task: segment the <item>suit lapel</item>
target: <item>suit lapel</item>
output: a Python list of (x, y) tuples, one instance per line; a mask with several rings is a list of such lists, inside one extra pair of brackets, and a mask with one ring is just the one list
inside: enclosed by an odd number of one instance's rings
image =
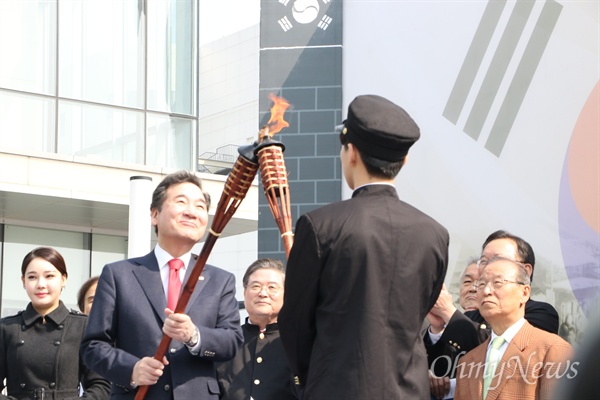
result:
[(525, 323), (513, 338), (509, 344), (496, 370), (498, 377), (498, 379), (493, 380), (490, 389), (486, 400), (493, 400), (497, 399), (503, 388), (508, 381), (509, 377), (517, 376), (514, 374), (522, 374), (526, 371), (521, 372), (519, 369), (524, 367), (526, 363), (524, 352), (527, 345), (527, 337), (531, 326), (526, 321)]
[[(198, 279), (188, 303), (186, 306), (184, 313), (189, 314), (189, 309), (195, 301), (200, 293), (206, 285), (206, 284), (210, 279), (210, 269), (208, 265), (206, 265), (203, 270), (201, 275)], [(183, 287), (185, 287), (192, 272), (194, 266), (197, 259), (197, 255), (193, 255), (187, 268), (186, 269), (186, 273), (184, 278)]]
[[(145, 256), (133, 261), (139, 265), (135, 268), (133, 268), (133, 273), (140, 285), (152, 307), (163, 322), (165, 319), (164, 310), (167, 306), (166, 295), (165, 295), (159, 268), (157, 260), (153, 252), (152, 252)], [(157, 296), (156, 293), (161, 293), (161, 296)]]

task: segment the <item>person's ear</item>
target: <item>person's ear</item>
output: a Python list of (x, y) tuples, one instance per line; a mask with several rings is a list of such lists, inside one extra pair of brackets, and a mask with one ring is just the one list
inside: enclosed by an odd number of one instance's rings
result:
[(153, 226), (157, 225), (157, 220), (158, 212), (159, 212), (157, 208), (153, 208), (151, 211), (151, 222)]
[(523, 266), (527, 272), (528, 276), (531, 278), (533, 272), (533, 268), (531, 264), (527, 263), (524, 263)]
[(352, 165), (356, 165), (357, 162), (360, 158), (358, 151), (358, 150), (354, 145), (353, 143), (348, 143), (348, 160), (351, 166)]
[(404, 158), (402, 162), (402, 167), (404, 167), (408, 159), (409, 155), (408, 153), (407, 153)]
[(522, 303), (523, 305), (528, 301), (530, 297), (531, 289), (530, 285), (523, 285)]

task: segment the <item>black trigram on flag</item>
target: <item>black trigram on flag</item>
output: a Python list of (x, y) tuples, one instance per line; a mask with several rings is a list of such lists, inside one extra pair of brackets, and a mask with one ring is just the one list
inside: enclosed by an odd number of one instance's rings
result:
[[(560, 14), (563, 6), (552, 0), (541, 1), (521, 0), (507, 4), (507, 0), (489, 0), (444, 109), (443, 116), (455, 125), (466, 119), (462, 130), (477, 141), (484, 130), (484, 125), (491, 126), (484, 148), (499, 157), (509, 134)], [(474, 99), (471, 108), (466, 107), (469, 96)], [(490, 60), (486, 70), (483, 69), (483, 60)], [(505, 88), (499, 93), (500, 87)]]

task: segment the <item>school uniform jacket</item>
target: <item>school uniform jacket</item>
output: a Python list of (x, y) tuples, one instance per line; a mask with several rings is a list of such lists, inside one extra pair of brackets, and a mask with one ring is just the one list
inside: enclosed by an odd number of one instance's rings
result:
[(449, 237), (446, 229), (428, 216), (399, 199), (395, 188), (390, 185), (376, 184), (356, 189), (351, 199), (326, 206), (301, 216), (296, 224), (294, 244), (288, 260), (285, 284), (284, 304), (278, 318), (281, 338), (298, 385), (302, 387), (304, 399), (429, 399), (428, 365), (421, 334), (422, 321), (437, 299), (446, 273)]
[[(509, 344), (498, 365), (487, 395), (486, 400), (505, 400), (550, 399), (554, 387), (558, 379), (572, 377), (577, 374), (577, 364), (572, 364), (573, 349), (569, 344), (557, 335), (539, 329), (526, 322)], [(482, 399), (484, 367), (490, 337), (485, 342), (463, 356), (460, 360), (456, 375), (457, 381), (455, 400), (467, 400)]]
[[(111, 399), (134, 399), (136, 391), (129, 384), (134, 365), (141, 357), (154, 356), (163, 336), (162, 328), (165, 318), (164, 310), (167, 304), (157, 260), (152, 251), (148, 255), (106, 265), (101, 273), (82, 346), (82, 355), (86, 364), (112, 382)], [(182, 342), (171, 340), (166, 356), (169, 361), (157, 383), (150, 386), (145, 399), (185, 400), (190, 399), (219, 399), (219, 390), (215, 368), (215, 361), (227, 361), (234, 357), (243, 340), (237, 301), (235, 297), (235, 278), (233, 274), (210, 265), (206, 265), (185, 310), (199, 330), (201, 344), (199, 353), (194, 356)], [(187, 267), (184, 285), (194, 265), (196, 255)]]
[(244, 335), (244, 344), (233, 359), (225, 363), (221, 363), (217, 368), (219, 383), (221, 390), (221, 400), (247, 400), (251, 398), (255, 400), (296, 400), (292, 385), (292, 376), (281, 342), (277, 323), (267, 325), (265, 330), (261, 332), (258, 326), (250, 324), (247, 319), (242, 327)]

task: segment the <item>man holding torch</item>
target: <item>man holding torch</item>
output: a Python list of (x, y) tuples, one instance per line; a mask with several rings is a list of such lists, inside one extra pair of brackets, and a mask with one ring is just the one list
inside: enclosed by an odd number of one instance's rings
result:
[(303, 399), (429, 399), (428, 366), (421, 333), (423, 321), (439, 295), (447, 268), (449, 236), (446, 229), (430, 217), (399, 199), (393, 180), (406, 162), (408, 150), (420, 136), (419, 128), (409, 115), (399, 106), (380, 96), (366, 95), (355, 98), (350, 104), (347, 118), (340, 130), (342, 170), (347, 183), (354, 191), (351, 199), (323, 207), (301, 216), (296, 225), (294, 241), (288, 260), (283, 307), (278, 317), (281, 339), (295, 376), (295, 382)]
[[(182, 400), (193, 399), (219, 399), (219, 388), (216, 376), (215, 362), (232, 360), (243, 341), (237, 301), (235, 297), (235, 278), (233, 274), (207, 264), (196, 284), (183, 314), (174, 312), (183, 286), (191, 274), (196, 258), (191, 252), (192, 248), (203, 236), (207, 227), (210, 198), (202, 189), (201, 181), (191, 172), (181, 171), (166, 176), (154, 191), (151, 206), (151, 218), (159, 240), (155, 248), (149, 255), (108, 264), (101, 273), (81, 350), (86, 365), (112, 382), (111, 399), (134, 399), (139, 386), (147, 387), (148, 399)], [(164, 334), (170, 338), (167, 354), (160, 359), (152, 357)]]

